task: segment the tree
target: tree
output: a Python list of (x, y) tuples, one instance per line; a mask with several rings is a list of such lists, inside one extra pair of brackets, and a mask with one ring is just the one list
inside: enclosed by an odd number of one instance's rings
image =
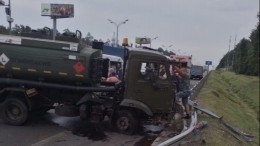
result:
[(158, 47), (158, 52), (161, 52), (161, 54), (164, 50), (160, 47), (159, 49)]
[[(253, 29), (249, 38), (251, 39), (249, 40), (244, 38), (236, 45), (234, 50), (231, 51), (224, 55), (217, 67), (217, 69), (226, 67), (232, 65), (233, 69), (236, 73), (250, 75), (258, 75), (259, 77), (259, 61), (260, 56), (259, 51), (259, 40), (260, 35), (259, 21), (255, 29)], [(260, 19), (260, 13), (258, 13), (258, 19)]]
[[(259, 48), (260, 30), (259, 21), (256, 28), (256, 29), (253, 30), (250, 36), (251, 43), (251, 47), (248, 51), (248, 60), (250, 72), (251, 75), (259, 75), (259, 60), (260, 62), (259, 57), (260, 59)], [(260, 19), (260, 13), (258, 13), (258, 19)]]
[(9, 33), (7, 28), (5, 26), (1, 25), (0, 26), (0, 34), (8, 34)]
[(84, 39), (83, 37), (83, 39), (86, 45), (91, 45), (91, 44), (94, 39), (94, 38), (89, 31)]

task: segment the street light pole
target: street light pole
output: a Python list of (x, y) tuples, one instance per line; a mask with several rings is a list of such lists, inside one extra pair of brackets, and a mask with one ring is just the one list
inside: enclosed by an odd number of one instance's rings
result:
[(9, 22), (9, 34), (11, 34), (11, 25), (12, 21), (11, 18), (12, 20), (11, 13), (11, 5), (10, 0), (9, 1), (9, 5), (8, 3), (9, 10), (9, 14), (10, 18), (8, 22)]
[(152, 40), (155, 40), (159, 37), (157, 36), (153, 38), (150, 40), (150, 49), (151, 47)]
[(11, 16), (11, 1), (9, 0), (8, 3), (9, 1), (8, 5), (5, 5), (5, 2), (2, 0), (0, 0), (0, 6), (7, 6), (8, 9), (6, 9), (6, 14), (10, 16), (6, 18), (8, 19), (7, 20), (9, 24), (9, 34), (11, 34), (11, 24), (13, 21), (12, 17)]
[(116, 44), (118, 47), (118, 36), (119, 30), (119, 26), (126, 23), (128, 20), (128, 19), (125, 20), (119, 23), (117, 23), (109, 19), (107, 19), (108, 21), (116, 26)]

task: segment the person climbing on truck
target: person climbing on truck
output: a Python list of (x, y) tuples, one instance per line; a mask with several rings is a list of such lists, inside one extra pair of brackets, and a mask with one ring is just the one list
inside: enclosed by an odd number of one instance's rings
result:
[(176, 92), (179, 92), (179, 80), (178, 75), (179, 75), (174, 68), (171, 75), (172, 76), (172, 80), (176, 87)]
[(179, 90), (176, 95), (177, 101), (180, 99), (182, 100), (182, 103), (185, 109), (186, 116), (185, 116), (182, 118), (189, 119), (190, 117), (190, 112), (188, 102), (188, 98), (190, 95), (191, 94), (189, 86), (190, 84), (189, 76), (187, 75), (187, 71), (185, 67), (181, 66), (180, 68), (176, 66), (174, 66), (174, 69), (178, 78), (179, 84)]

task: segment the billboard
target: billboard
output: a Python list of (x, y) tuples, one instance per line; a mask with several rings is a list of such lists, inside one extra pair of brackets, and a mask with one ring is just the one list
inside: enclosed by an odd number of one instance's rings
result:
[(212, 61), (206, 61), (205, 64), (208, 65), (212, 65)]
[(41, 15), (44, 16), (48, 16), (60, 18), (69, 18), (74, 17), (74, 5), (72, 4), (49, 4), (43, 3), (45, 4), (41, 4)]
[(142, 38), (136, 37), (135, 42), (137, 44), (151, 44), (151, 38)]

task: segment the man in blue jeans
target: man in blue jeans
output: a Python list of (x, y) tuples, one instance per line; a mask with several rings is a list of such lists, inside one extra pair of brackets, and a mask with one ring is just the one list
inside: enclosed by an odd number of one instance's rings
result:
[(187, 76), (187, 71), (186, 67), (183, 67), (179, 68), (175, 66), (174, 68), (179, 81), (179, 90), (176, 95), (177, 100), (181, 98), (182, 100), (183, 105), (185, 109), (186, 114), (187, 115), (183, 117), (186, 119), (189, 119), (190, 117), (190, 112), (188, 102), (188, 97), (189, 97), (191, 93), (190, 88), (190, 82), (188, 74)]

